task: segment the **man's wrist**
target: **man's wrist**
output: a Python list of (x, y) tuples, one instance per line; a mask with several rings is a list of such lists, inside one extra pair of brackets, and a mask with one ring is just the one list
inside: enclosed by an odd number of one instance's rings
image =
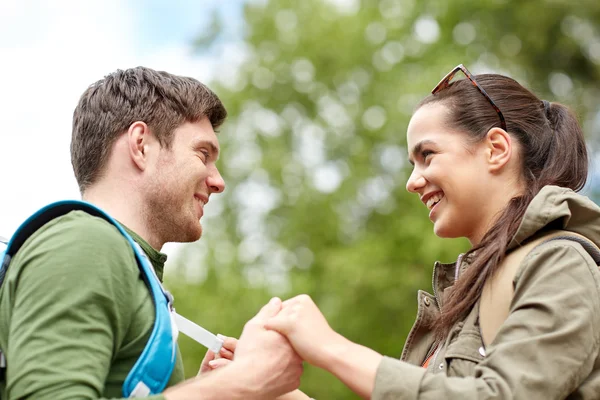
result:
[(260, 395), (261, 387), (260, 382), (256, 382), (256, 376), (248, 372), (252, 371), (251, 363), (241, 360), (232, 362), (226, 366), (213, 371), (201, 377), (193, 378), (171, 388), (164, 392), (165, 400), (221, 400), (226, 397), (229, 400), (257, 400), (262, 397)]

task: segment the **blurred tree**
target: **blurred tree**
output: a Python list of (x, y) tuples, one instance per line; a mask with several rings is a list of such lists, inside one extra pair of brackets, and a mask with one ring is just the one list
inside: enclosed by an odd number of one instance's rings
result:
[[(600, 120), (598, 113), (600, 101), (600, 3), (596, 1), (536, 0), (515, 3), (505, 0), (384, 0), (274, 1), (250, 1), (245, 8), (246, 35), (243, 42), (233, 46), (238, 64), (224, 65), (216, 82), (210, 83), (228, 107), (230, 117), (219, 135), (222, 147), (220, 167), (229, 188), (209, 205), (204, 239), (184, 248), (177, 260), (177, 274), (168, 275), (168, 284), (176, 294), (179, 310), (214, 331), (238, 337), (245, 322), (274, 294), (286, 298), (304, 292), (313, 296), (334, 329), (351, 339), (390, 356), (399, 356), (406, 336), (415, 318), (417, 288), (430, 290), (432, 263), (437, 259), (452, 260), (468, 247), (464, 240), (442, 240), (435, 237), (424, 206), (404, 189), (410, 166), (406, 163), (405, 130), (413, 108), (453, 66), (463, 62), (475, 73), (494, 71), (510, 74), (547, 99), (565, 102), (578, 110), (589, 138), (595, 140)], [(301, 388), (316, 398), (341, 399), (357, 397), (332, 377), (308, 366)], [(195, 374), (205, 349), (181, 338), (188, 376)], [(218, 28), (229, 21), (212, 24), (217, 31), (204, 33), (198, 42), (205, 46), (207, 39), (218, 38)]]

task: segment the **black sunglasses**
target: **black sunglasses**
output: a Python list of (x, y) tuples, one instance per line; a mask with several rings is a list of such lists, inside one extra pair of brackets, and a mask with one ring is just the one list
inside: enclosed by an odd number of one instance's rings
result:
[(484, 89), (480, 86), (473, 76), (468, 70), (467, 68), (460, 64), (447, 74), (436, 86), (431, 93), (435, 95), (435, 94), (449, 86), (453, 78), (458, 71), (462, 71), (464, 74), (470, 81), (479, 91), (487, 100), (492, 106), (495, 110), (499, 116), (502, 129), (507, 130), (505, 119), (502, 113), (499, 108), (494, 102)]

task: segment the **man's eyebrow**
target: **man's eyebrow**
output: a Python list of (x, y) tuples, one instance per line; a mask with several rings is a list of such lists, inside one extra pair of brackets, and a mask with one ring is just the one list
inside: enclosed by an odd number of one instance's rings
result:
[(409, 162), (413, 165), (414, 165), (414, 161), (413, 160), (415, 155), (420, 153), (422, 149), (425, 145), (432, 144), (436, 143), (434, 141), (425, 139), (417, 143), (409, 153)]

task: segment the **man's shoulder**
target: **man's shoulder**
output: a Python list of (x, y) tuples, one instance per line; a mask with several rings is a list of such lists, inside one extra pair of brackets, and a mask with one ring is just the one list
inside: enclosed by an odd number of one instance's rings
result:
[(109, 222), (81, 211), (74, 211), (56, 218), (44, 225), (28, 238), (13, 260), (20, 264), (26, 264), (37, 259), (60, 268), (67, 268), (71, 267), (85, 270), (88, 265), (92, 270), (99, 266), (109, 269), (113, 266), (122, 268), (123, 263), (136, 265), (132, 248), (123, 235)]
[(41, 241), (48, 242), (55, 242), (59, 244), (64, 242), (81, 244), (90, 243), (102, 246), (108, 245), (112, 246), (117, 245), (124, 245), (124, 247), (128, 247), (126, 240), (116, 227), (107, 221), (89, 214), (83, 211), (77, 210), (56, 218), (46, 224), (31, 236), (28, 241), (35, 242)]

